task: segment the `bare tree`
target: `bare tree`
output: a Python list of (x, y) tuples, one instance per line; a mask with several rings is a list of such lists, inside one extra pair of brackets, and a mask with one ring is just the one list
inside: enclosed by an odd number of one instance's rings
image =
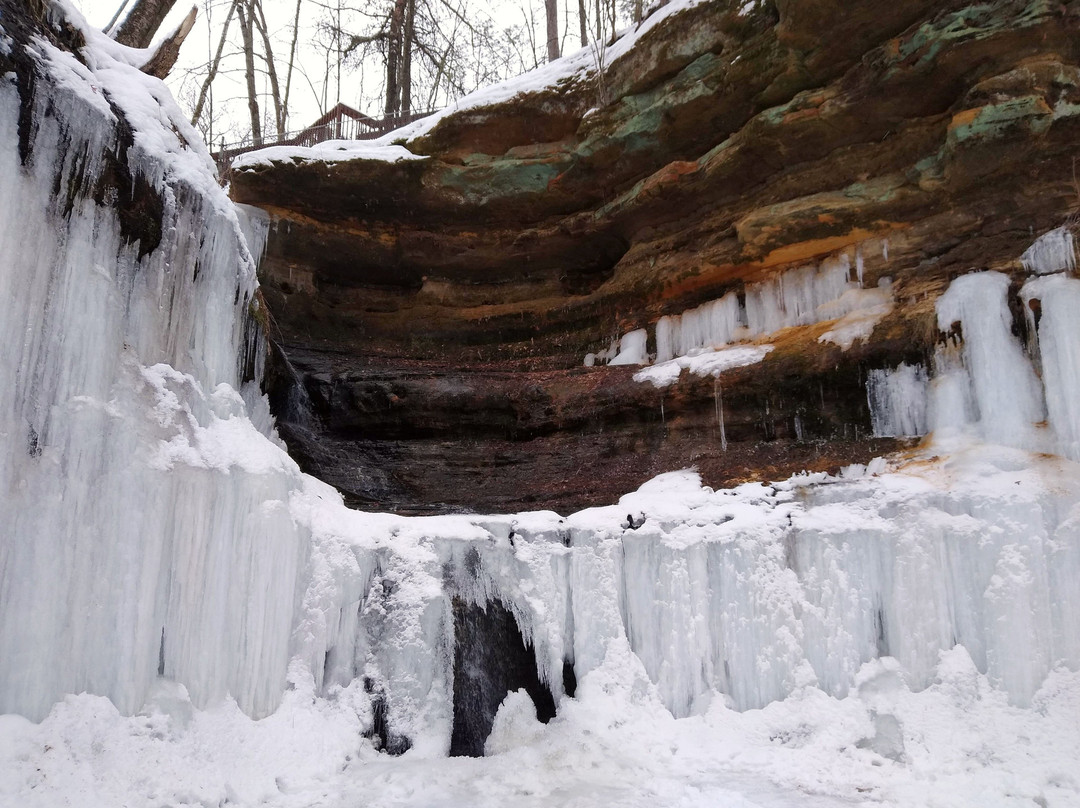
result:
[(261, 146), (263, 141), (261, 122), (255, 79), (253, 24), (251, 7), (254, 0), (244, 0), (243, 4), (237, 6), (237, 15), (243, 41), (243, 49), (245, 64), (245, 75), (248, 99), (248, 108), (251, 128), (252, 142), (257, 146)]
[(240, 0), (234, 0), (230, 4), (221, 32), (216, 51), (209, 65), (208, 71), (201, 85), (200, 91), (193, 111), (191, 120), (193, 125), (197, 125), (202, 116), (205, 104), (212, 84), (217, 76), (227, 38), (231, 21)]
[(285, 89), (282, 104), (286, 118), (282, 125), (287, 124), (287, 119), (289, 112), (289, 104), (291, 84), (296, 55), (296, 51), (299, 33), (299, 25), (301, 5), (302, 0), (297, 0), (296, 3), (292, 37), (287, 67)]
[(259, 32), (264, 48), (263, 58), (266, 68), (267, 76), (270, 84), (271, 98), (275, 112), (274, 121), (276, 130), (278, 134), (284, 133), (285, 118), (274, 57), (261, 0), (251, 0), (250, 7), (250, 12), (255, 29)]

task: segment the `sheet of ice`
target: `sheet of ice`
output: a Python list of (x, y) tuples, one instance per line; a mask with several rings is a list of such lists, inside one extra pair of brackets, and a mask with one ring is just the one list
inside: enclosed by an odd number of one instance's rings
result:
[[(756, 339), (789, 327), (836, 320), (835, 326), (820, 337), (818, 341), (832, 341), (846, 350), (858, 340), (868, 338), (879, 321), (892, 310), (893, 300), (891, 281), (884, 277), (876, 289), (863, 289), (860, 280), (850, 280), (851, 266), (847, 254), (843, 253), (816, 264), (787, 270), (775, 278), (748, 286), (743, 292), (732, 291), (719, 298), (678, 314), (661, 316), (654, 326), (656, 353), (654, 360), (658, 366), (677, 358), (697, 355), (742, 341)], [(649, 378), (669, 378), (673, 372), (668, 368)], [(593, 363), (603, 358), (603, 353), (593, 353)]]
[[(0, 301), (0, 338), (8, 348), (0, 356), (0, 492), (0, 709), (40, 718), (66, 693), (86, 691), (109, 696), (124, 713), (139, 709), (160, 674), (181, 680), (199, 707), (233, 694), (244, 710), (260, 715), (275, 709), (283, 688), (308, 537), (288, 516), (287, 503), (300, 475), (290, 458), (252, 425), (239, 392), (246, 374), (259, 375), (263, 348), (247, 317), (255, 283), (254, 267), (233, 207), (213, 180), (212, 163), (185, 119), (162, 85), (132, 67), (125, 51), (88, 30), (84, 64), (39, 39), (32, 44), (37, 61), (26, 164), (19, 157), (20, 92), (10, 78), (0, 83)], [(136, 177), (161, 207), (160, 243), (152, 251), (153, 228), (132, 244), (112, 207), (95, 203), (92, 191), (100, 180), (106, 200), (133, 193)], [(117, 156), (120, 167), (105, 165), (118, 151), (120, 114), (133, 129), (133, 143)]]
[(719, 348), (734, 341), (742, 323), (742, 315), (737, 294), (730, 293), (718, 299), (686, 311), (679, 315), (661, 317), (655, 327), (657, 349), (656, 362), (660, 363), (704, 349)]
[(658, 388), (666, 387), (677, 381), (683, 369), (687, 369), (695, 375), (719, 377), (724, 371), (761, 362), (774, 348), (770, 345), (738, 345), (718, 350), (701, 352), (691, 356), (683, 356), (653, 365), (635, 373), (634, 380), (638, 382), (647, 382)]
[(1021, 256), (1022, 264), (1027, 271), (1038, 275), (1067, 271), (1071, 272), (1075, 270), (1076, 262), (1074, 239), (1070, 230), (1066, 227), (1060, 227), (1042, 234)]
[(876, 369), (869, 371), (867, 379), (867, 396), (870, 409), (873, 434), (878, 437), (911, 437), (925, 435), (929, 430), (927, 413), (928, 395), (927, 387), (928, 381), (926, 370), (922, 365), (910, 365), (903, 363), (894, 369)]
[[(891, 285), (886, 278), (877, 289), (849, 289), (838, 298), (835, 306), (836, 310), (843, 311), (835, 325), (818, 338), (819, 342), (829, 342), (839, 345), (844, 352), (849, 349), (858, 341), (868, 340), (879, 322), (893, 310), (893, 301)], [(833, 310), (826, 313), (833, 314)], [(828, 308), (828, 303), (823, 308)]]
[[(294, 661), (284, 702), (270, 718), (254, 723), (228, 702), (196, 710), (178, 687), (161, 684), (142, 713), (125, 719), (107, 701), (86, 695), (67, 699), (39, 726), (11, 717), (0, 720), (0, 798), (22, 806), (49, 805), (76, 793), (82, 805), (191, 802), (291, 806), (368, 804), (390, 806), (452, 804), (536, 806), (551, 804), (646, 806), (662, 799), (687, 805), (832, 806), (868, 798), (883, 806), (984, 804), (1068, 806), (1080, 796), (1080, 783), (1067, 774), (1080, 748), (1080, 677), (1059, 667), (1080, 662), (1078, 519), (1080, 466), (1019, 451), (973, 445), (941, 461), (921, 458), (887, 473), (797, 477), (780, 484), (711, 491), (689, 472), (662, 475), (614, 505), (560, 518), (556, 513), (408, 518), (346, 511), (313, 481), (293, 502), (293, 513), (307, 512), (315, 540), (313, 579), (300, 628), (310, 646), (355, 639), (351, 647), (332, 646), (318, 660), (328, 673), (320, 685), (301, 659)], [(451, 593), (478, 601), (497, 597), (509, 606), (536, 647), (541, 670), (569, 655), (579, 674), (576, 699), (562, 698), (555, 722), (539, 726), (520, 693), (507, 698), (484, 760), (444, 760), (445, 718), (433, 714), (431, 670), (447, 668), (442, 606)], [(386, 758), (361, 736), (373, 718), (360, 670), (390, 699), (401, 686), (411, 693), (390, 721), (407, 720), (418, 744), (402, 758)], [(622, 527), (625, 512), (646, 516), (637, 531)]]

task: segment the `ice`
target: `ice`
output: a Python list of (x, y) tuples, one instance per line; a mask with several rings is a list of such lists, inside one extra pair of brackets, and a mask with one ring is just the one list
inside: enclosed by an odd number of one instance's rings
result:
[(640, 382), (648, 382), (661, 389), (677, 381), (683, 369), (688, 369), (693, 375), (719, 377), (724, 371), (761, 362), (774, 348), (770, 345), (737, 345), (718, 350), (701, 352), (688, 356), (683, 356), (645, 368), (634, 374), (634, 380)]
[[(877, 289), (848, 289), (834, 302), (824, 304), (818, 309), (819, 319), (837, 319), (836, 324), (818, 338), (818, 342), (831, 342), (838, 345), (845, 351), (849, 349), (858, 341), (868, 340), (879, 322), (893, 310), (893, 303), (891, 281), (887, 278), (882, 278)], [(861, 288), (862, 282), (861, 276), (859, 282)]]
[[(861, 276), (856, 282), (850, 279), (851, 261), (845, 252), (820, 262), (784, 271), (775, 278), (750, 285), (741, 293), (734, 291), (684, 312), (659, 318), (654, 327), (656, 350), (654, 361), (657, 371), (637, 374), (636, 379), (664, 387), (678, 378), (670, 363), (676, 361), (684, 368), (689, 366), (686, 360), (714, 351), (724, 355), (732, 344), (764, 338), (784, 328), (834, 320), (837, 324), (819, 337), (819, 342), (831, 341), (847, 351), (856, 341), (868, 339), (879, 321), (893, 309), (892, 281), (884, 277), (876, 289), (863, 289)], [(632, 351), (626, 351), (627, 363), (647, 365), (647, 328), (635, 333)], [(609, 350), (587, 355), (585, 364), (589, 366), (611, 355)], [(713, 368), (698, 370), (699, 375), (716, 374), (726, 359), (718, 359)]]
[(609, 364), (614, 365), (642, 365), (648, 363), (647, 345), (647, 332), (644, 328), (625, 333), (620, 340), (618, 353), (611, 360)]
[(964, 366), (970, 376), (973, 402), (977, 412), (981, 434), (986, 440), (1012, 445), (1035, 446), (1033, 425), (1043, 419), (1043, 404), (1040, 385), (1019, 341), (1012, 335), (1012, 317), (1007, 304), (1009, 281), (1008, 276), (995, 272), (979, 272), (957, 277), (937, 302), (938, 326), (947, 333), (955, 322), (962, 327)]
[(1021, 263), (1026, 271), (1040, 275), (1075, 270), (1076, 263), (1074, 241), (1071, 231), (1065, 227), (1059, 227), (1041, 235), (1021, 256)]
[(1080, 309), (1080, 280), (1059, 276), (1030, 279), (1021, 290), (1021, 297), (1030, 309), (1034, 305), (1038, 306), (1038, 350), (1042, 368), (1049, 425), (1055, 434), (1060, 452), (1074, 460), (1080, 459), (1080, 332), (1077, 328), (1076, 316)]
[(925, 435), (928, 430), (927, 407), (927, 375), (924, 366), (903, 363), (894, 370), (876, 369), (869, 372), (867, 380), (867, 393), (870, 409), (873, 434), (879, 437), (908, 437)]
[(729, 293), (723, 297), (677, 315), (663, 317), (656, 323), (657, 364), (676, 357), (686, 355), (696, 350), (721, 347), (733, 341), (740, 326), (741, 315), (737, 294)]
[[(232, 694), (249, 713), (263, 715), (277, 707), (284, 685), (308, 536), (289, 516), (287, 503), (300, 475), (293, 462), (248, 421), (239, 390), (246, 374), (258, 375), (259, 347), (247, 324), (255, 271), (232, 206), (213, 182), (207, 154), (181, 148), (179, 139), (198, 140), (160, 84), (90, 46), (86, 65), (40, 41), (39, 76), (32, 101), (28, 161), (22, 165), (17, 147), (20, 101), (14, 82), (0, 82), (0, 255), (0, 298), (5, 302), (0, 337), (8, 348), (0, 356), (0, 430), (5, 448), (0, 459), (0, 708), (40, 719), (63, 694), (85, 691), (106, 695), (125, 713), (140, 708), (160, 675), (183, 684), (199, 708)], [(151, 251), (152, 230), (126, 239), (115, 210), (92, 199), (97, 182), (122, 184), (103, 198), (116, 202), (134, 191), (107, 161), (118, 150), (118, 113), (137, 125), (134, 142), (119, 158), (161, 204), (161, 243)]]

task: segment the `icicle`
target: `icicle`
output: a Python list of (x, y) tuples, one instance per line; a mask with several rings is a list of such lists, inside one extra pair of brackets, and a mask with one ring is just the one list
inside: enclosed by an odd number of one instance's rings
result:
[(723, 409), (722, 388), (718, 379), (714, 384), (714, 403), (716, 411), (717, 422), (720, 434), (721, 450), (726, 452), (728, 447), (727, 442), (724, 418)]
[(1040, 275), (1066, 271), (1075, 271), (1076, 261), (1073, 234), (1065, 227), (1060, 227), (1043, 234), (1021, 255), (1021, 263), (1027, 271)]

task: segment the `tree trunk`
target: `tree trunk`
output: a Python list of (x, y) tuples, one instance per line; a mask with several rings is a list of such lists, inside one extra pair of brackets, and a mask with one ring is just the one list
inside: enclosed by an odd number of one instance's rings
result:
[(547, 35), (547, 45), (548, 61), (554, 61), (558, 59), (560, 55), (559, 50), (558, 15), (557, 0), (545, 0), (545, 8)]
[(264, 47), (265, 59), (275, 114), (275, 125), (279, 135), (284, 132), (284, 113), (275, 62), (272, 51), (272, 47), (269, 38), (261, 0), (253, 0), (251, 11), (255, 28), (259, 31)]
[(245, 62), (245, 73), (248, 96), (248, 105), (253, 145), (261, 146), (263, 141), (255, 78), (252, 21), (252, 6), (253, 0), (245, 0), (246, 12), (244, 7), (238, 6), (237, 11), (243, 42)]
[(400, 108), (400, 89), (399, 85), (400, 67), (400, 62), (403, 51), (402, 45), (406, 8), (408, 0), (394, 0), (394, 4), (391, 14), (389, 33), (387, 41), (387, 69), (385, 114), (389, 117), (396, 116)]
[(301, 5), (302, 0), (297, 0), (294, 19), (294, 27), (287, 70), (284, 95), (282, 101), (285, 112), (286, 120), (286, 125), (289, 111), (289, 102), (292, 76), (294, 67), (297, 42), (298, 40), (298, 28)]
[(588, 34), (587, 15), (586, 0), (578, 0), (578, 12), (580, 41), (581, 47), (586, 47), (589, 42)]
[(413, 41), (415, 30), (415, 6), (416, 0), (408, 0), (404, 32), (402, 43), (401, 77), (399, 83), (401, 90), (401, 101), (400, 114), (403, 118), (409, 116), (411, 109), (412, 75), (411, 76)]
[(197, 15), (197, 7), (193, 6), (179, 27), (161, 43), (151, 58), (140, 68), (143, 72), (164, 80), (175, 64), (178, 57), (180, 48), (194, 25)]
[(114, 38), (118, 43), (137, 48), (145, 48), (149, 46), (165, 18), (175, 4), (176, 0), (137, 0), (135, 5), (124, 20)]

